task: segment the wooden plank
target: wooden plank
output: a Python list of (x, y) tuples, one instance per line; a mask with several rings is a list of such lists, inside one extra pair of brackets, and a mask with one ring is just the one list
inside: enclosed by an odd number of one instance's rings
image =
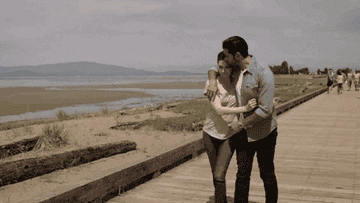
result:
[(6, 157), (11, 156), (24, 152), (28, 151), (33, 149), (33, 148), (36, 144), (39, 138), (39, 136), (36, 136), (36, 137), (25, 139), (12, 143), (11, 143), (4, 145), (0, 145), (0, 158), (2, 157)]
[[(112, 173), (103, 177), (100, 176), (98, 179), (86, 184), (64, 191), (59, 194), (46, 196), (44, 195), (34, 198), (29, 202), (60, 202), (58, 203), (67, 202), (86, 202), (101, 201), (101, 199), (110, 193), (113, 193), (119, 191), (121, 187), (125, 187), (150, 174), (158, 173), (158, 171), (167, 170), (167, 167), (174, 164), (187, 156), (192, 156), (195, 151), (202, 152), (203, 146), (202, 139), (196, 139), (194, 141), (170, 150), (161, 152), (156, 156), (143, 161), (139, 163), (133, 163), (127, 166), (120, 168), (114, 169)], [(24, 203), (29, 201), (27, 199)]]
[(57, 154), (35, 158), (24, 159), (13, 161), (11, 160), (0, 163), (0, 178), (5, 186), (6, 185), (22, 181), (45, 174), (49, 173), (56, 170), (76, 166), (85, 163), (93, 161), (99, 159), (122, 153), (136, 149), (136, 143), (129, 141), (121, 141), (123, 142), (110, 143), (99, 145)]

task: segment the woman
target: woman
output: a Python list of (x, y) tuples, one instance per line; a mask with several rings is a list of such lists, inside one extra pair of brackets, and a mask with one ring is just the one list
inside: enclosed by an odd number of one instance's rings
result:
[[(215, 190), (214, 199), (215, 197), (215, 203), (226, 203), (226, 188), (225, 177), (231, 159), (235, 149), (234, 144), (236, 143), (232, 143), (232, 135), (236, 134), (229, 126), (231, 122), (238, 118), (236, 114), (249, 111), (256, 107), (256, 99), (251, 99), (245, 107), (238, 107), (238, 102), (236, 95), (235, 86), (237, 82), (236, 71), (227, 65), (224, 60), (225, 56), (223, 52), (218, 53), (218, 72), (219, 74), (217, 83), (220, 94), (216, 96), (214, 101), (211, 102), (212, 110), (207, 114), (203, 129), (203, 138), (206, 152), (210, 161), (213, 177), (213, 182)], [(208, 81), (204, 91), (206, 92), (209, 81)]]
[(333, 81), (334, 75), (334, 73), (332, 69), (329, 69), (327, 73), (327, 88), (328, 86), (327, 92), (329, 95), (329, 91), (332, 90)]
[(350, 91), (353, 79), (354, 79), (354, 75), (351, 69), (350, 68), (351, 72), (347, 73), (347, 79), (348, 91)]
[(342, 88), (344, 81), (344, 77), (345, 79), (344, 75), (341, 70), (338, 70), (337, 73), (336, 82), (337, 80), (337, 90), (338, 94), (342, 94), (342, 90), (343, 86)]

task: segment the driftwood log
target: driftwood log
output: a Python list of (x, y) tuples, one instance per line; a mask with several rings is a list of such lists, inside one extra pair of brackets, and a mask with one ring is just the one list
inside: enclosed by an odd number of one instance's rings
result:
[(56, 170), (75, 166), (86, 163), (103, 158), (118, 154), (127, 152), (136, 149), (136, 143), (127, 140), (121, 142), (104, 144), (71, 151), (59, 154), (57, 154), (35, 158), (24, 159), (15, 161), (7, 161), (0, 164), (0, 184), (6, 185), (22, 181), (39, 176), (52, 172)]
[[(110, 127), (110, 129), (121, 130), (127, 130), (125, 129), (135, 130), (139, 129), (144, 126), (147, 125), (147, 121), (150, 119), (148, 119), (144, 121), (134, 122), (126, 122), (120, 123), (115, 126)], [(203, 127), (205, 120), (193, 123), (192, 122), (192, 126), (190, 131), (201, 131)]]
[(121, 130), (129, 129), (134, 130), (138, 129), (147, 124), (144, 122), (147, 121), (146, 119), (145, 121), (133, 122), (128, 122), (120, 123), (115, 126), (110, 127), (110, 129)]
[(36, 137), (31, 138), (27, 139), (24, 139), (10, 144), (4, 145), (0, 145), (0, 158), (2, 158), (15, 155), (20, 153), (32, 150), (39, 138), (38, 136)]

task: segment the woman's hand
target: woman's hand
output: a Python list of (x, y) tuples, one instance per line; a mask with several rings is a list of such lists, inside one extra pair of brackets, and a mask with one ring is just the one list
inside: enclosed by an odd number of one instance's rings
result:
[(246, 106), (246, 110), (249, 111), (250, 111), (256, 107), (257, 106), (257, 102), (255, 98), (254, 98), (250, 100), (249, 100)]

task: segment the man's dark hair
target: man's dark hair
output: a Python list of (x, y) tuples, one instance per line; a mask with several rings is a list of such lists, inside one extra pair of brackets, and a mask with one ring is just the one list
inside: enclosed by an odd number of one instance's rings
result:
[(245, 40), (242, 38), (238, 36), (233, 36), (231, 37), (230, 37), (225, 40), (224, 40), (222, 45), (223, 49), (227, 49), (231, 55), (232, 54), (234, 57), (237, 52), (239, 52), (245, 59), (248, 55), (248, 46)]
[(217, 58), (217, 62), (221, 61), (219, 60), (224, 60), (225, 59), (225, 55), (223, 51), (222, 51), (218, 54)]

